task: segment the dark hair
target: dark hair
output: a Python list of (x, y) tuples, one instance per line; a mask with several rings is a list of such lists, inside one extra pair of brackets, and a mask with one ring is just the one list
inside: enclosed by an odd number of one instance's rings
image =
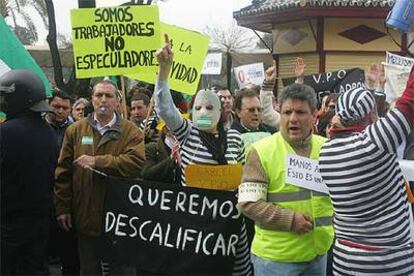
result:
[(307, 85), (303, 84), (297, 84), (295, 83), (285, 87), (278, 96), (278, 101), (281, 108), (285, 101), (289, 99), (296, 100), (304, 101), (308, 103), (312, 112), (316, 110), (317, 106), (317, 101), (316, 94), (313, 88)]
[(131, 106), (133, 101), (138, 101), (142, 100), (144, 104), (144, 105), (148, 107), (149, 103), (150, 103), (150, 99), (146, 94), (142, 93), (138, 93), (138, 94), (131, 95), (133, 96), (131, 97), (129, 105)]
[(100, 84), (112, 85), (115, 89), (115, 94), (117, 98), (120, 98), (120, 92), (119, 94), (118, 89), (115, 83), (109, 80), (104, 80), (106, 79), (102, 80), (101, 80), (95, 83), (94, 83), (93, 87), (91, 91), (91, 96), (93, 96), (94, 92), (96, 86)]
[(150, 99), (152, 96), (152, 92), (147, 87), (139, 86), (136, 85), (130, 89), (128, 94), (132, 101), (132, 97), (136, 94), (144, 94)]
[(326, 130), (333, 117), (335, 116), (335, 111), (329, 111), (325, 113), (320, 117), (317, 127), (319, 136), (320, 135), (326, 137)]
[(61, 90), (58, 88), (54, 88), (52, 93), (52, 97), (50, 99), (50, 103), (56, 97), (58, 97), (64, 100), (69, 100), (72, 105), (73, 99), (68, 93), (63, 90)]
[(256, 97), (260, 100), (260, 98), (256, 91), (254, 89), (244, 88), (238, 92), (234, 102), (235, 104), (235, 108), (240, 110), (242, 107), (242, 102), (243, 98)]
[(328, 107), (329, 103), (332, 101), (337, 102), (339, 95), (338, 93), (331, 93), (331, 95), (330, 93), (326, 99), (324, 108)]
[(233, 97), (233, 92), (228, 88), (227, 87), (216, 84), (212, 84), (214, 85), (211, 85), (210, 90), (214, 91), (217, 95), (218, 92), (228, 90), (231, 96), (232, 95)]

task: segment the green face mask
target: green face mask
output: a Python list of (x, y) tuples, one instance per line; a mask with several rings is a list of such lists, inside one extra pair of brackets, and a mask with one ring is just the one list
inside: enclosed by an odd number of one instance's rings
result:
[(209, 129), (213, 127), (212, 119), (211, 116), (207, 115), (202, 115), (196, 118), (195, 124), (198, 129)]

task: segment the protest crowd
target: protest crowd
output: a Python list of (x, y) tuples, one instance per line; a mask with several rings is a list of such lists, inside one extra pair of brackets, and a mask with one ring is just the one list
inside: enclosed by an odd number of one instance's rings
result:
[[(0, 76), (0, 110), (6, 114), (6, 120), (0, 124), (1, 216), (1, 275), (50, 275), (50, 266), (57, 266), (62, 275), (414, 275), (414, 166), (414, 83), (414, 68), (408, 75), (403, 91), (392, 101), (387, 101), (384, 89), (386, 79), (383, 64), (367, 64), (362, 73), (362, 84), (342, 91), (333, 90), (319, 95), (306, 76), (306, 61), (298, 57), (290, 68), (296, 77), (277, 90), (278, 75), (276, 62), (264, 71), (264, 80), (260, 85), (251, 83), (235, 91), (217, 84), (201, 88), (190, 97), (172, 87), (171, 76), (181, 75), (176, 52), (166, 32), (161, 46), (145, 63), (149, 66), (156, 64), (157, 71), (151, 82), (140, 81), (122, 94), (119, 84), (108, 78), (97, 78), (91, 86), (88, 98), (74, 98), (71, 92), (53, 87), (51, 97), (47, 98), (45, 85), (36, 72), (25, 69), (11, 69)], [(95, 33), (75, 26), (81, 37)], [(159, 29), (154, 22), (145, 25), (153, 34)], [(128, 7), (123, 18), (129, 22), (134, 16)], [(95, 30), (99, 37), (110, 29)], [(92, 65), (91, 61), (88, 66), (77, 68), (88, 71)], [(105, 13), (96, 12), (103, 21)], [(139, 36), (150, 36), (141, 30)]]

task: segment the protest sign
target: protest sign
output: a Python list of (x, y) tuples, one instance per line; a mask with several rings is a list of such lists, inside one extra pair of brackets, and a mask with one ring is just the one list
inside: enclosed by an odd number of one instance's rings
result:
[[(332, 93), (342, 93), (348, 91), (357, 87), (362, 87), (364, 83), (364, 70), (357, 68), (348, 69), (311, 75), (305, 76), (304, 79), (304, 83), (312, 87), (315, 91), (317, 95), (319, 102), (321, 102), (323, 97)], [(295, 82), (296, 78), (284, 78), (282, 79), (284, 87)]]
[(14, 33), (6, 23), (3, 17), (0, 16), (0, 34), (1, 38), (0, 49), (0, 76), (10, 70), (15, 69), (25, 69), (30, 70), (36, 73), (41, 79), (46, 89), (46, 94), (49, 98), (52, 94), (52, 89), (50, 85), (49, 81), (44, 73), (30, 54), (25, 48)]
[(121, 75), (144, 72), (151, 72), (155, 73), (157, 69), (155, 53), (160, 46), (160, 33), (158, 7), (156, 5), (132, 6), (106, 7), (93, 9), (89, 8), (75, 9), (71, 11), (72, 37), (74, 53), (74, 61), (77, 78), (86, 78), (113, 75)]
[(243, 88), (248, 84), (252, 83), (253, 84), (260, 85), (262, 84), (265, 77), (264, 72), (264, 68), (263, 63), (254, 63), (252, 64), (244, 65), (236, 67), (233, 69), (238, 85), (240, 89)]
[(145, 271), (155, 274), (190, 275), (231, 275), (242, 225), (242, 219), (236, 207), (237, 199), (234, 192), (199, 189), (162, 183), (110, 177), (105, 177), (106, 191), (103, 228), (104, 237), (102, 251), (108, 261), (112, 260), (122, 264), (134, 265)]
[(205, 75), (219, 75), (221, 74), (222, 62), (222, 53), (208, 53), (206, 57), (203, 65), (202, 74)]
[[(192, 95), (196, 93), (201, 75), (202, 66), (208, 49), (209, 37), (205, 36), (193, 31), (188, 30), (171, 25), (161, 23), (161, 33), (164, 34), (164, 33), (168, 34), (172, 48), (174, 52), (174, 58), (168, 82), (170, 88), (179, 92)], [(140, 74), (128, 75), (128, 77), (151, 83), (155, 83), (156, 78), (156, 74), (151, 72), (144, 73)]]
[(408, 68), (409, 71), (414, 64), (414, 59), (406, 57), (401, 56), (396, 54), (391, 53), (387, 51), (386, 54), (386, 64), (400, 66)]
[(286, 158), (286, 163), (285, 182), (289, 184), (315, 191), (322, 193), (328, 194), (328, 188), (324, 183), (320, 174), (319, 169), (318, 160), (315, 160), (292, 154), (288, 154)]
[(187, 186), (194, 187), (204, 188), (208, 189), (227, 190), (232, 190), (237, 189), (241, 181), (242, 169), (241, 164), (233, 165), (202, 165), (197, 164), (193, 165), (188, 165), (185, 169), (186, 180)]
[(386, 95), (386, 99), (389, 103), (395, 100), (402, 94), (405, 89), (409, 76), (410, 72), (410, 68), (397, 65), (393, 64), (387, 64), (383, 63), (385, 72), (386, 82), (384, 87), (384, 91)]

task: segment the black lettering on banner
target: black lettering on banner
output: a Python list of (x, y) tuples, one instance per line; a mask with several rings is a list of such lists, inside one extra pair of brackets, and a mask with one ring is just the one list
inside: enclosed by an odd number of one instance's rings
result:
[(97, 8), (94, 13), (95, 17), (95, 22), (129, 22), (133, 20), (133, 15), (129, 11), (130, 7), (115, 7), (111, 8)]
[(94, 54), (88, 54), (84, 56), (75, 56), (75, 65), (78, 70), (100, 69), (103, 68), (129, 68), (137, 66), (156, 66), (155, 54), (156, 50), (147, 51), (138, 51), (140, 52), (132, 51), (116, 51), (104, 53)]
[(123, 50), (125, 46), (125, 42), (123, 38), (120, 36), (116, 37), (109, 37), (105, 38), (105, 51), (108, 51)]
[(104, 243), (103, 253), (109, 261), (113, 260), (127, 264), (135, 265), (146, 271), (163, 274), (186, 275), (204, 274), (211, 275), (224, 275), (232, 273), (233, 265), (243, 221), (236, 207), (237, 200), (234, 192), (200, 189), (176, 186), (169, 184), (108, 177), (105, 179), (107, 188), (105, 202), (103, 223)]
[(188, 67), (178, 62), (173, 61), (172, 68), (170, 75), (170, 78), (178, 80), (189, 83), (190, 84), (194, 83), (197, 79), (198, 75), (198, 72), (196, 68), (192, 67)]

